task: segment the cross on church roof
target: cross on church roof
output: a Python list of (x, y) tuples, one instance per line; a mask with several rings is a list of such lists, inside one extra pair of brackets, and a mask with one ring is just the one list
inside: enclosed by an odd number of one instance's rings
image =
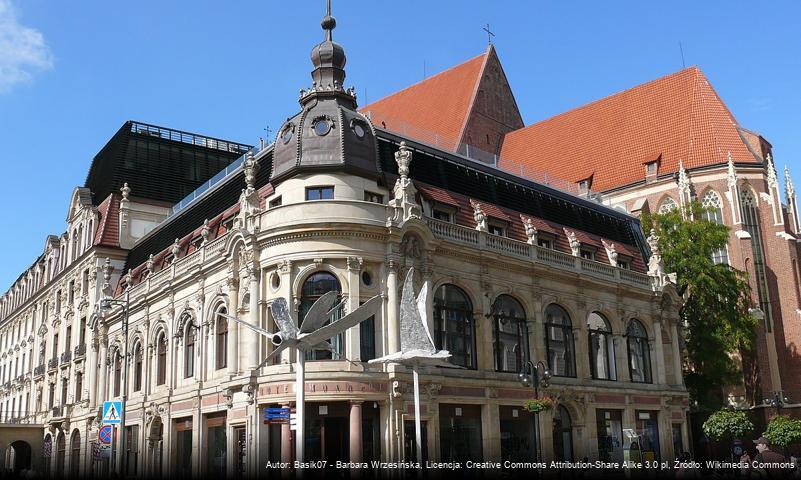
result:
[(488, 23), (485, 27), (481, 28), (487, 33), (488, 37), (488, 44), (491, 45), (492, 43), (492, 38), (496, 36), (495, 35), (490, 29), (490, 24)]

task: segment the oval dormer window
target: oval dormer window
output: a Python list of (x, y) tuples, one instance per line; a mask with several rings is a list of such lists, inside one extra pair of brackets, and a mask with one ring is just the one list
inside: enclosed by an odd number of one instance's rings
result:
[(359, 121), (352, 121), (351, 123), (351, 127), (358, 138), (363, 138), (365, 134), (365, 129), (363, 124)]
[(291, 140), (293, 135), (294, 127), (292, 124), (287, 124), (284, 128), (281, 133), (281, 139), (284, 144), (286, 144)]
[(314, 122), (313, 127), (315, 133), (319, 136), (323, 136), (327, 135), (330, 131), (332, 127), (332, 122), (326, 118), (320, 118)]

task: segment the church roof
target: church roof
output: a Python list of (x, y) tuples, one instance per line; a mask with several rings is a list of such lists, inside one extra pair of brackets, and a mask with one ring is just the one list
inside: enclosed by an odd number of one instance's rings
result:
[[(475, 97), (478, 84), (492, 46), (487, 51), (465, 62), (430, 77), (418, 83), (363, 107), (359, 110), (370, 116), (375, 126), (405, 134), (454, 151), (466, 125)], [(439, 142), (424, 137), (429, 134), (439, 136)], [(443, 146), (443, 140), (451, 144)]]
[(520, 164), (529, 169), (549, 172), (573, 183), (592, 176), (592, 190), (603, 191), (645, 180), (645, 163), (658, 161), (658, 175), (677, 172), (679, 160), (688, 168), (726, 163), (729, 151), (736, 163), (762, 162), (747, 147), (736, 120), (698, 67), (690, 67), (507, 134), (504, 140), (499, 161), (501, 168)]

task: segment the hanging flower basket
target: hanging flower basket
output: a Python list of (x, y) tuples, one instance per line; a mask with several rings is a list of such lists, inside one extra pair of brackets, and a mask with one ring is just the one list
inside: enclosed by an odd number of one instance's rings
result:
[(523, 405), (523, 409), (529, 412), (536, 413), (543, 411), (549, 410), (554, 407), (554, 402), (552, 398), (548, 397), (540, 397), (542, 398), (532, 399), (526, 400)]

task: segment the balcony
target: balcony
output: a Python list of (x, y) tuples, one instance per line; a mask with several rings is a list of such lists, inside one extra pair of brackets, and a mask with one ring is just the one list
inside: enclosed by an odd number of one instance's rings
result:
[(5, 411), (0, 414), (0, 424), (10, 424), (14, 425), (25, 424), (33, 424), (37, 423), (36, 418), (35, 412), (27, 411)]
[(22, 384), (25, 378), (25, 377), (24, 373), (23, 375), (19, 375), (15, 380), (15, 383), (20, 384)]
[(63, 406), (56, 406), (51, 409), (51, 417), (54, 418), (59, 418), (63, 417), (63, 410), (64, 412)]
[(64, 352), (63, 352), (60, 357), (60, 362), (62, 365), (67, 363), (71, 361), (72, 357), (72, 352), (68, 350)]
[(39, 376), (44, 375), (46, 366), (43, 362), (42, 364), (41, 364), (34, 368), (34, 376)]
[(58, 358), (56, 357), (52, 358), (48, 361), (48, 369), (53, 369), (57, 368), (58, 364)]
[(83, 343), (81, 344), (76, 346), (74, 350), (74, 355), (75, 359), (82, 357), (86, 354), (86, 345), (87, 344)]

